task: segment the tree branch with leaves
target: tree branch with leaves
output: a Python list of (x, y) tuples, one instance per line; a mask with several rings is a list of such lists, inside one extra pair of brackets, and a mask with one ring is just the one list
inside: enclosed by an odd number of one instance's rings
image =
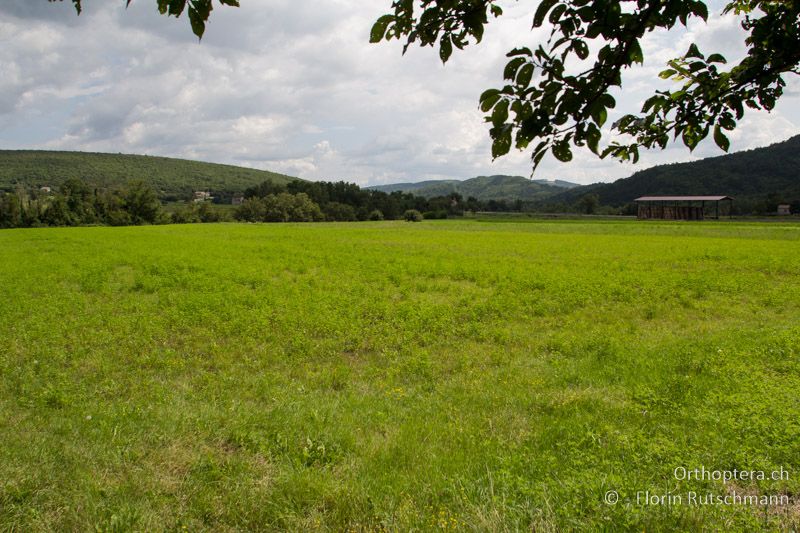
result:
[[(723, 12), (739, 15), (746, 34), (747, 57), (726, 71), (720, 67), (727, 62), (722, 54), (703, 55), (694, 43), (682, 57), (671, 60), (660, 76), (678, 83), (674, 90), (658, 91), (645, 102), (639, 115), (625, 115), (604, 131), (609, 111), (617, 105), (610, 91), (622, 85), (622, 72), (644, 62), (641, 39), (655, 30), (671, 30), (678, 24), (686, 26), (691, 18), (708, 19), (706, 3), (696, 0), (542, 0), (533, 13), (533, 28), (550, 26), (549, 38), (538, 46), (516, 48), (507, 54), (509, 59), (503, 72), (505, 86), (484, 91), (479, 104), (491, 126), (492, 156), (497, 159), (512, 149), (530, 150), (534, 169), (549, 151), (560, 161), (572, 160), (574, 147), (586, 148), (598, 156), (637, 162), (640, 148), (664, 148), (679, 137), (691, 151), (711, 132), (717, 145), (727, 152), (730, 144), (725, 132), (733, 130), (744, 115), (745, 108), (772, 110), (785, 87), (784, 75), (797, 73), (800, 60), (800, 3), (792, 0), (739, 0), (729, 3)], [(392, 3), (393, 12), (380, 17), (371, 30), (371, 41), (405, 39), (404, 52), (412, 45), (439, 47), (440, 58), (445, 63), (455, 50), (482, 41), (486, 24), (504, 13), (494, 0), (398, 0)], [(625, 144), (614, 139), (601, 149), (600, 143), (604, 135), (622, 135), (630, 140)]]
[[(205, 31), (205, 27), (213, 9), (212, 0), (157, 0), (157, 6), (160, 14), (170, 16), (178, 17), (186, 11), (190, 22), (193, 33), (201, 39)], [(239, 0), (218, 0), (220, 4), (230, 6), (239, 7)], [(71, 0), (79, 16), (82, 11), (82, 0)], [(133, 0), (125, 0), (126, 7), (130, 6)], [(62, 1), (64, 0), (47, 0), (50, 2)]]

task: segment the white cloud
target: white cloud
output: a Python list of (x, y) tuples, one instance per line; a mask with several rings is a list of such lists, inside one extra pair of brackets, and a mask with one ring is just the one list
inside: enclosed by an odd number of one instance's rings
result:
[[(83, 14), (76, 18), (67, 2), (54, 4), (12, 0), (0, 7), (4, 44), (0, 52), (0, 145), (7, 148), (52, 148), (135, 153), (183, 157), (269, 169), (311, 179), (342, 179), (367, 184), (438, 178), (466, 178), (481, 174), (507, 173), (527, 175), (530, 171), (529, 154), (515, 152), (491, 162), (488, 129), (476, 104), (482, 90), (500, 84), (507, 49), (535, 43), (545, 33), (530, 31), (530, 5), (508, 1), (504, 18), (489, 25), (483, 44), (457, 53), (444, 68), (433, 49), (412, 49), (402, 57), (399, 43), (367, 44), (371, 22), (390, 7), (390, 0), (334, 0), (328, 1), (296, 0), (246, 1), (241, 8), (217, 7), (201, 44), (190, 32), (187, 20), (158, 16), (153, 0), (135, 1), (127, 11), (121, 3), (87, 4)], [(708, 24), (694, 23), (685, 31), (649, 35), (644, 44), (646, 65), (626, 73), (619, 111), (635, 111), (654, 86), (666, 60), (683, 52), (691, 41), (706, 49), (722, 48), (734, 56), (741, 53), (741, 36), (735, 19), (711, 17)], [(587, 153), (578, 153), (570, 165), (546, 160), (536, 177), (587, 182), (620, 178), (649, 165), (719, 154), (711, 145), (702, 145), (693, 155), (680, 147), (644, 154), (639, 167), (598, 160)], [(785, 98), (772, 114), (750, 114), (731, 138), (734, 150), (780, 141), (798, 131), (798, 83), (792, 82)]]

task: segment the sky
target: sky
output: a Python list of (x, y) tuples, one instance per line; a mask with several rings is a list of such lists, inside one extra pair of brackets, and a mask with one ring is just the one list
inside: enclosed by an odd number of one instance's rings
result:
[[(505, 15), (489, 24), (482, 43), (456, 52), (445, 67), (434, 48), (412, 48), (403, 56), (401, 42), (368, 44), (371, 23), (390, 8), (391, 0), (242, 0), (239, 9), (216, 4), (203, 39), (198, 42), (186, 19), (159, 16), (155, 0), (136, 0), (125, 10), (124, 0), (84, 0), (84, 12), (77, 17), (70, 2), (50, 4), (44, 0), (2, 0), (0, 10), (0, 149), (50, 149), (157, 155), (260, 168), (312, 180), (342, 180), (368, 185), (436, 179), (466, 179), (483, 174), (531, 175), (530, 154), (516, 151), (492, 162), (488, 128), (478, 107), (478, 96), (487, 88), (501, 86), (506, 51), (518, 46), (533, 46), (547, 35), (531, 29), (531, 2), (504, 2)], [(743, 37), (735, 16), (720, 16), (722, 5), (711, 1), (709, 22), (695, 21), (687, 29), (649, 34), (643, 43), (645, 64), (625, 72), (616, 115), (637, 111), (654, 89), (670, 87), (657, 76), (669, 58), (680, 56), (695, 41), (705, 53), (722, 51), (731, 62), (743, 54)], [(663, 151), (645, 152), (637, 166), (598, 158), (587, 151), (578, 153), (571, 163), (560, 163), (548, 155), (533, 177), (537, 179), (561, 179), (584, 184), (618, 179), (653, 165), (723, 155), (709, 138), (692, 153), (679, 143)], [(750, 112), (731, 135), (731, 152), (765, 146), (800, 133), (800, 83), (794, 75), (774, 112)]]

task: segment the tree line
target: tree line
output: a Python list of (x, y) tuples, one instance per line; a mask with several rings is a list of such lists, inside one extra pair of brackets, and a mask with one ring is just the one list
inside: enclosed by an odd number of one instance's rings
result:
[(251, 221), (355, 221), (393, 219), (400, 219), (406, 211), (411, 209), (429, 213), (429, 218), (447, 217), (449, 202), (442, 201), (434, 202), (412, 194), (397, 192), (388, 194), (383, 192), (364, 189), (355, 184), (342, 181), (336, 182), (321, 182), (293, 181), (283, 185), (270, 180), (245, 190), (244, 201), (234, 215), (238, 220)]
[[(290, 222), (396, 220), (438, 219), (463, 215), (465, 211), (522, 211), (523, 203), (491, 200), (484, 202), (471, 197), (464, 199), (458, 192), (430, 199), (403, 192), (386, 193), (362, 188), (352, 183), (294, 181), (284, 184), (269, 180), (245, 190), (243, 203), (232, 211), (233, 220), (254, 222)], [(104, 225), (115, 226), (153, 224), (213, 222), (231, 220), (231, 211), (207, 202), (187, 202), (169, 211), (164, 209), (156, 191), (144, 181), (133, 181), (117, 189), (95, 188), (77, 177), (66, 180), (57, 190), (18, 187), (11, 191), (0, 192), (0, 228), (55, 226)]]
[(297, 180), (285, 184), (268, 181), (246, 190), (243, 202), (233, 216), (240, 221), (352, 221), (409, 219), (409, 211), (419, 212), (425, 219), (439, 219), (463, 215), (465, 211), (501, 211), (520, 210), (522, 205), (512, 205), (503, 201), (480, 201), (472, 197), (465, 199), (457, 193), (431, 198), (427, 198), (409, 193), (396, 191), (390, 193), (362, 188), (356, 184), (344, 182), (314, 182)]
[(15, 191), (0, 193), (0, 228), (50, 226), (109, 225), (115, 226), (147, 224), (153, 224), (166, 221), (160, 202), (154, 190), (144, 182), (134, 181), (117, 190), (94, 189), (82, 180), (73, 178), (64, 182), (56, 192), (51, 192), (48, 188), (36, 189), (27, 189), (19, 188)]

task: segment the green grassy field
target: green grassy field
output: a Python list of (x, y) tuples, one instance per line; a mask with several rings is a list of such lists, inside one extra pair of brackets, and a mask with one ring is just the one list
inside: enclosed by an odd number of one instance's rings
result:
[[(333, 224), (211, 225), (29, 229), (0, 231), (0, 531), (312, 530), (351, 531), (466, 530), (483, 531), (648, 530), (716, 531), (797, 530), (800, 520), (800, 225), (711, 223), (429, 221)], [(676, 479), (675, 469), (786, 471), (788, 479), (716, 481)], [(786, 497), (790, 503), (691, 505), (687, 493)], [(643, 493), (682, 495), (682, 503), (646, 506), (636, 496)], [(612, 489), (620, 495), (615, 506), (604, 501)]]

